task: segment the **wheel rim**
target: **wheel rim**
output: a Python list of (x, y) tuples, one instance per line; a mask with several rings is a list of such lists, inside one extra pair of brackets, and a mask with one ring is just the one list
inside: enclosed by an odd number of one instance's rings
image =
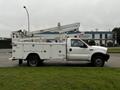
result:
[(32, 66), (37, 66), (37, 58), (34, 56), (32, 56), (29, 60), (29, 65)]
[(101, 67), (103, 63), (102, 59), (98, 58), (95, 60), (95, 65), (99, 67), (100, 65)]
[(29, 62), (30, 66), (36, 66), (37, 64), (35, 60), (30, 60)]

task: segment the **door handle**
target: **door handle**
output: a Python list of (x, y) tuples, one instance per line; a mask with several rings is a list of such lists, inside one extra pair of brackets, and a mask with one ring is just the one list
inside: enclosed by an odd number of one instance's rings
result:
[(72, 48), (70, 48), (69, 50), (71, 53), (72, 49)]
[(88, 49), (91, 51), (93, 51), (93, 49)]

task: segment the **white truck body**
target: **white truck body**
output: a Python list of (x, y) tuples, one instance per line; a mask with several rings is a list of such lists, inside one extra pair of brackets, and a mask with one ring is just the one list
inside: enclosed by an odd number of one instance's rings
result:
[[(32, 55), (35, 54), (38, 56), (39, 56), (40, 60), (50, 60), (52, 59), (56, 60), (60, 60), (62, 61), (63, 59), (67, 61), (86, 61), (90, 63), (91, 63), (92, 59), (92, 57), (96, 54), (97, 56), (97, 54), (102, 56), (103, 58), (104, 56), (104, 61), (107, 61), (109, 57), (107, 54), (107, 48), (99, 46), (90, 46), (86, 44), (86, 43), (81, 40), (77, 38), (67, 38), (66, 41), (62, 42), (50, 42), (52, 43), (48, 42), (49, 43), (45, 42), (17, 42), (13, 44), (12, 53), (12, 59), (15, 60), (27, 60), (28, 56), (32, 54)], [(73, 46), (72, 45), (72, 41), (80, 41), (81, 45)], [(82, 45), (84, 46), (81, 46)]]
[[(107, 48), (99, 46), (90, 46), (88, 45), (83, 41), (79, 38), (71, 38), (65, 37), (61, 39), (57, 40), (56, 39), (51, 41), (47, 41), (46, 39), (38, 38), (31, 37), (23, 38), (19, 38), (20, 37), (26, 37), (20, 32), (19, 31), (19, 35), (15, 33), (13, 35), (12, 53), (12, 55), (11, 60), (19, 60), (19, 64), (21, 60), (27, 60), (28, 64), (31, 66), (36, 66), (41, 62), (45, 60), (49, 60), (53, 59), (58, 60), (75, 61), (86, 61), (93, 64), (95, 66), (104, 66), (104, 62), (108, 60), (109, 59), (109, 55), (107, 53)], [(75, 24), (75, 25), (70, 25), (71, 27), (70, 29), (69, 25), (63, 26), (62, 27), (65, 31), (68, 30), (66, 31), (72, 30), (73, 26), (74, 26), (74, 29), (78, 29), (79, 24)], [(53, 31), (56, 31), (54, 30), (56, 29), (52, 28)], [(47, 31), (49, 30), (48, 28)], [(15, 37), (19, 37), (17, 38)]]
[(64, 43), (40, 43), (32, 42), (28, 42), (22, 43), (24, 42), (15, 43), (18, 44), (12, 48), (14, 49), (11, 51), (13, 51), (12, 56), (14, 59), (19, 59), (17, 60), (22, 59), (24, 59), (25, 60), (30, 53), (35, 53), (39, 55), (40, 57), (40, 59), (48, 60), (49, 59), (65, 59), (66, 57), (66, 44)]

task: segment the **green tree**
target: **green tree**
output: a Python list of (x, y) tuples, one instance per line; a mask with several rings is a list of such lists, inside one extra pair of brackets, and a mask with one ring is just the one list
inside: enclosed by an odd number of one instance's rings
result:
[(118, 42), (116, 43), (120, 45), (120, 27), (116, 27), (112, 30), (113, 36), (113, 40), (115, 45), (115, 40)]

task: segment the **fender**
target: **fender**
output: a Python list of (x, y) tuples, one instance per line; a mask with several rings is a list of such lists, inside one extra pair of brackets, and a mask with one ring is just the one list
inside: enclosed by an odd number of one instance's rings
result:
[(106, 54), (98, 52), (99, 53), (94, 53), (91, 57), (91, 62), (93, 58), (93, 57), (98, 56), (102, 56), (105, 61), (109, 61), (107, 60), (111, 57), (110, 56), (109, 54)]

